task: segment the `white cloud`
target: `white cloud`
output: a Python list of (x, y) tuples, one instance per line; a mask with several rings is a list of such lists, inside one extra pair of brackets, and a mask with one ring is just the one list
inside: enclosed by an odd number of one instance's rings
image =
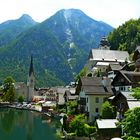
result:
[(140, 8), (139, 0), (0, 0), (0, 23), (9, 19), (14, 19), (18, 18), (23, 14), (25, 13), (30, 15), (35, 20), (40, 22), (46, 19), (58, 11), (58, 10), (63, 9), (73, 8), (80, 9), (86, 13), (88, 15), (94, 19), (99, 20), (101, 20), (115, 27), (119, 26), (120, 25), (126, 21), (132, 18), (139, 18)]

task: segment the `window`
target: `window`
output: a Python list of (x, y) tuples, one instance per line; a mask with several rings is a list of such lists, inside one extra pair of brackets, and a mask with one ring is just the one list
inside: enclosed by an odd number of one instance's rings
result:
[(123, 86), (121, 86), (120, 89), (120, 91), (125, 91), (125, 87)]
[(95, 101), (96, 99), (96, 103), (99, 103), (99, 97), (96, 97)]
[(88, 111), (88, 106), (87, 108), (87, 113)]
[(97, 109), (96, 107), (95, 112), (98, 113), (99, 111), (98, 107)]

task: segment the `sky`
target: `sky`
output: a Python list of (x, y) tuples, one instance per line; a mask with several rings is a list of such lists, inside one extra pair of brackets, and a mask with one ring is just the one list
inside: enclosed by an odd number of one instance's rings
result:
[(45, 20), (54, 14), (59, 10), (64, 9), (69, 9), (71, 8), (78, 9), (82, 10), (85, 14), (94, 19), (100, 21), (102, 21), (116, 28), (120, 25), (121, 25), (130, 19), (136, 19), (140, 17), (140, 0), (0, 0), (0, 23), (1, 23), (8, 20), (17, 19), (23, 15), (23, 14), (27, 14), (31, 16), (35, 21), (40, 22), (44, 21)]

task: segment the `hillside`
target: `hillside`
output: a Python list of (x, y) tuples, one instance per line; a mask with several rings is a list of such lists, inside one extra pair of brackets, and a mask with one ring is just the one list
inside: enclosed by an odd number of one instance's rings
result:
[(0, 24), (0, 48), (3, 44), (4, 45), (8, 43), (17, 36), (21, 33), (33, 26), (37, 24), (37, 22), (36, 22), (28, 15), (25, 14), (23, 15), (18, 19), (16, 20), (9, 20)]
[(96, 21), (85, 15), (82, 11), (74, 9), (67, 10), (61, 10), (51, 17), (43, 22), (36, 25), (21, 33), (14, 39), (11, 42), (0, 48), (0, 75), (1, 79), (8, 75), (12, 75), (16, 81), (26, 81), (27, 77), (31, 54), (33, 54), (34, 60), (34, 67), (36, 78), (36, 82), (37, 86), (48, 86), (61, 85), (69, 83), (85, 64), (90, 49), (97, 46), (102, 36), (108, 35), (107, 34), (114, 29), (105, 23)]
[(135, 19), (137, 20), (132, 19), (128, 21), (124, 24), (123, 25), (118, 27), (119, 28), (112, 30), (114, 31), (110, 33), (108, 37), (108, 39), (111, 45), (111, 49), (115, 49), (124, 50), (128, 51), (130, 53), (134, 52), (135, 49), (137, 45), (140, 45), (140, 17), (139, 19)]

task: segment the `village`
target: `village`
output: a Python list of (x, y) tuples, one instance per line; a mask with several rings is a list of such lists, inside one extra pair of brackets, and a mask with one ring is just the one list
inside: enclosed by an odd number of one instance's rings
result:
[[(67, 125), (67, 121), (70, 117), (74, 118), (74, 115), (84, 114), (86, 118), (86, 123), (92, 126), (94, 123), (96, 126), (96, 130), (89, 134), (88, 138), (92, 139), (103, 140), (109, 140), (116, 137), (121, 138), (123, 131), (121, 127), (117, 128), (117, 123), (122, 120), (123, 120), (125, 111), (132, 109), (136, 107), (140, 107), (140, 100), (135, 99), (132, 95), (133, 91), (132, 89), (140, 86), (140, 46), (136, 46), (136, 48), (132, 60), (130, 60), (130, 57), (127, 51), (110, 50), (110, 45), (106, 37), (103, 37), (97, 49), (93, 49), (89, 52), (89, 56), (86, 65), (85, 65), (83, 74), (79, 75), (77, 81), (71, 82), (68, 86), (47, 87), (36, 89), (35, 86), (35, 78), (33, 64), (33, 58), (31, 55), (31, 59), (27, 84), (23, 82), (15, 82), (16, 95), (17, 97), (21, 96), (24, 97), (24, 102), (10, 105), (10, 107), (21, 109), (27, 109), (45, 113), (49, 116), (53, 117), (57, 115), (61, 117), (60, 120), (62, 127), (64, 137), (68, 139), (74, 139), (74, 135), (69, 135)], [(101, 114), (102, 114), (102, 107), (105, 102), (109, 102), (115, 111), (112, 118), (109, 117), (104, 119)], [(2, 101), (0, 104), (2, 107)]]

